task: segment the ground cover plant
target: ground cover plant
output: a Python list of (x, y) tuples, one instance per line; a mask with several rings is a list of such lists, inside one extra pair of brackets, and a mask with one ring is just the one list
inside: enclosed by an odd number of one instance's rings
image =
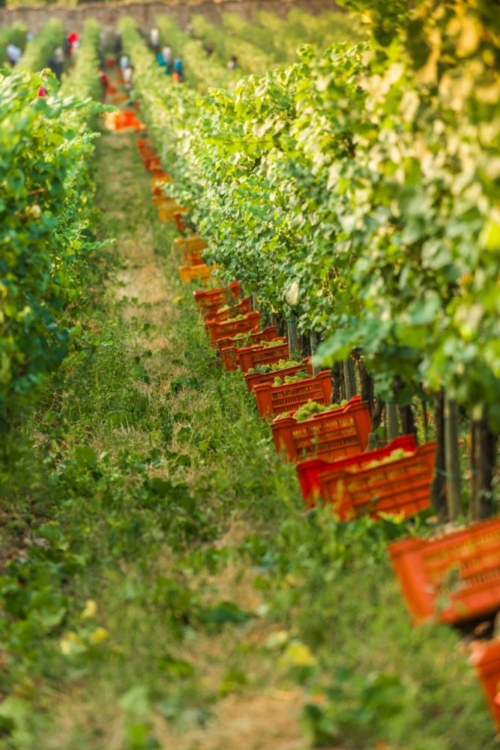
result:
[[(32, 75), (15, 70), (0, 77), (3, 105), (0, 116), (3, 122), (0, 139), (3, 190), (1, 203), (2, 229), (0, 234), (2, 279), (2, 336), (0, 342), (0, 428), (4, 436), (16, 426), (21, 410), (31, 404), (46, 375), (59, 365), (66, 354), (71, 325), (63, 313), (80, 295), (89, 252), (94, 245), (90, 224), (93, 215), (92, 198), (94, 186), (88, 160), (93, 148), (88, 123), (97, 109), (89, 100), (56, 97), (57, 83), (50, 73)], [(32, 43), (42, 53), (46, 39), (61, 30), (50, 24), (50, 33)], [(36, 96), (42, 88), (47, 91), (47, 96)], [(80, 91), (85, 95), (85, 84), (80, 80)], [(28, 65), (28, 51), (23, 61)]]

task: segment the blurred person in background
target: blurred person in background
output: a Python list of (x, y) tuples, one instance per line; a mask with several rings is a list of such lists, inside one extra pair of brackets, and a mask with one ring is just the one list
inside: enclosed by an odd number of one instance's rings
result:
[(114, 53), (117, 57), (121, 54), (122, 50), (122, 37), (120, 32), (115, 32), (113, 48), (114, 49)]
[(227, 64), (227, 69), (230, 70), (236, 70), (238, 67), (238, 62), (237, 58), (234, 54), (230, 59)]
[(6, 51), (9, 64), (13, 67), (19, 62), (22, 56), (22, 50), (14, 44), (7, 44)]
[(109, 84), (109, 79), (101, 64), (98, 71), (98, 76), (101, 86), (101, 102), (105, 103), (108, 88)]
[(128, 68), (130, 64), (130, 60), (128, 56), (124, 54), (120, 57), (119, 64), (119, 65), (122, 75), (123, 77), (124, 75), (124, 71)]
[(160, 49), (160, 34), (158, 28), (152, 28), (150, 32), (150, 45), (155, 54), (158, 54)]
[(173, 71), (173, 53), (171, 47), (165, 46), (162, 50), (161, 55), (161, 59), (158, 60), (160, 65), (166, 69), (165, 71), (169, 76)]
[(67, 37), (66, 42), (67, 53), (71, 57), (74, 53), (78, 46), (79, 41), (79, 37), (78, 33), (74, 32), (70, 32)]
[(125, 69), (123, 70), (123, 74), (125, 89), (130, 100), (132, 98), (133, 82), (133, 77), (134, 67), (129, 63)]
[(64, 70), (64, 53), (62, 47), (57, 47), (54, 52), (53, 57), (49, 60), (48, 65), (59, 81), (61, 80), (62, 74)]
[(179, 58), (174, 59), (173, 67), (172, 80), (178, 82), (184, 82), (183, 61)]

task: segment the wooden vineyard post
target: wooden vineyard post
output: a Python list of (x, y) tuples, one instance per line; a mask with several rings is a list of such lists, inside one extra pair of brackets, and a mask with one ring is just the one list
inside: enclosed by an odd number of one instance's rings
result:
[(435, 435), (437, 446), (436, 451), (434, 476), (431, 486), (431, 502), (434, 509), (438, 516), (440, 522), (443, 523), (448, 520), (448, 507), (446, 497), (446, 463), (445, 448), (444, 425), (444, 390), (442, 389), (434, 394), (434, 413)]
[(396, 404), (391, 403), (386, 403), (387, 437), (389, 441), (395, 439), (399, 434), (398, 412)]
[(298, 350), (298, 340), (297, 325), (296, 320), (294, 316), (288, 319), (287, 324), (288, 338), (290, 350), (292, 358), (293, 358)]
[(482, 520), (492, 515), (493, 510), (492, 495), (495, 470), (498, 436), (490, 431), (486, 419), (473, 419), (471, 426), (471, 454), (472, 476), (471, 513), (473, 520)]
[(345, 397), (347, 401), (348, 401), (357, 394), (357, 390), (354, 366), (354, 364), (351, 358), (350, 358), (344, 362), (344, 373), (345, 393)]
[(446, 479), (446, 489), (448, 508), (448, 516), (450, 521), (456, 520), (462, 511), (460, 465), (458, 430), (458, 404), (454, 399), (450, 398), (448, 392), (445, 392), (444, 418), (445, 434)]

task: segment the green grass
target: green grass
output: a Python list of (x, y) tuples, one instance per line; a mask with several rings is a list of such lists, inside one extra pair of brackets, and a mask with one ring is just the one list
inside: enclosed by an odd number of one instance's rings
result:
[(159, 223), (150, 201), (150, 185), (129, 135), (105, 136), (99, 147), (100, 205), (103, 209), (99, 236), (118, 238), (95, 265), (106, 281), (89, 280), (89, 298), (79, 311), (80, 336), (59, 380), (53, 382), (27, 432), (15, 467), (3, 476), (1, 530), (8, 552), (0, 564), (0, 588), (4, 601), (0, 627), (0, 694), (0, 747), (81, 750), (169, 748), (192, 750), (336, 747), (353, 750), (387, 747), (400, 750), (465, 750), (495, 747), (492, 724), (458, 635), (442, 627), (412, 628), (387, 558), (386, 541), (408, 531), (398, 524), (365, 520), (340, 525), (326, 512), (304, 514), (294, 469), (276, 456), (268, 424), (261, 421), (239, 373), (224, 373), (206, 339), (189, 290), (179, 286), (176, 259), (171, 256), (172, 227)]

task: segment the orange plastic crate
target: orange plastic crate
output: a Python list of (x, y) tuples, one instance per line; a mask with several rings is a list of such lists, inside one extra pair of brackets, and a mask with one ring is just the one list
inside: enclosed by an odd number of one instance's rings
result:
[(174, 239), (172, 249), (177, 252), (178, 251), (184, 254), (188, 253), (199, 252), (207, 248), (208, 246), (208, 242), (197, 235), (193, 235), (189, 237), (181, 237)]
[[(173, 245), (174, 249), (181, 251), (188, 250), (200, 250), (209, 246), (206, 240), (201, 238), (197, 235), (192, 235), (188, 237), (181, 237), (173, 239)], [(202, 294), (206, 294), (205, 290)]]
[(205, 283), (210, 278), (212, 271), (212, 267), (203, 263), (193, 266), (183, 266), (179, 267), (180, 277), (182, 283), (186, 283), (197, 280), (200, 280)]
[(152, 200), (154, 204), (158, 209), (163, 208), (170, 209), (178, 205), (175, 199), (171, 197), (165, 195), (162, 193), (153, 196)]
[(349, 467), (333, 469), (320, 474), (321, 494), (325, 503), (334, 505), (340, 520), (347, 520), (366, 514), (376, 519), (382, 513), (401, 515), (405, 517), (413, 515), (429, 507), (430, 501), (430, 488), (434, 470), (436, 443), (429, 443), (416, 448), (414, 455), (369, 468), (365, 466)]
[[(274, 419), (272, 425), (273, 436), (277, 452), (284, 452), (289, 462), (314, 458), (322, 458), (332, 460), (349, 457), (365, 450), (371, 427), (371, 419), (368, 405), (356, 396), (343, 408), (315, 415), (310, 419), (298, 423), (293, 416)], [(319, 377), (324, 377), (330, 373), (320, 373)]]
[(500, 610), (500, 518), (477, 523), (432, 540), (409, 538), (389, 545), (389, 553), (407, 605), (416, 624), (433, 619), (443, 623), (457, 624), (473, 620), (486, 619)]
[(290, 358), (289, 346), (286, 338), (283, 344), (270, 347), (259, 345), (248, 346), (239, 348), (236, 354), (239, 368), (245, 373), (250, 369), (254, 369), (258, 366), (265, 365), (270, 365), (284, 359), (287, 360)]
[(264, 383), (273, 382), (276, 377), (284, 378), (288, 376), (292, 376), (300, 372), (307, 372), (311, 377), (313, 374), (313, 369), (311, 364), (310, 357), (300, 364), (287, 368), (279, 370), (275, 370), (267, 373), (260, 373), (256, 372), (252, 373), (244, 373), (245, 380), (248, 391), (252, 392), (256, 386)]
[(255, 311), (246, 314), (244, 318), (239, 319), (235, 321), (224, 321), (219, 323), (215, 321), (206, 321), (205, 326), (206, 330), (212, 345), (216, 346), (218, 341), (223, 338), (227, 338), (242, 333), (246, 333), (259, 328), (260, 324), (260, 313)]
[(151, 178), (151, 188), (153, 196), (155, 197), (164, 195), (164, 189), (163, 187), (164, 183), (171, 183), (172, 179), (168, 173), (164, 172), (161, 176), (155, 176)]
[[(227, 371), (238, 370), (238, 365), (237, 352), (239, 348), (238, 343), (242, 343), (230, 338), (222, 339), (217, 342), (224, 366)], [(277, 330), (275, 326), (271, 326), (264, 329), (249, 333), (248, 338), (245, 342), (246, 345), (247, 340), (258, 342), (277, 340)], [(286, 344), (286, 338), (282, 336), (279, 340)]]
[(252, 297), (247, 297), (238, 302), (238, 301), (227, 309), (220, 311), (208, 313), (204, 314), (204, 321), (205, 323), (209, 321), (222, 322), (234, 316), (251, 312), (252, 308)]
[(380, 460), (388, 456), (397, 449), (408, 451), (416, 451), (417, 445), (414, 436), (402, 436), (392, 440), (389, 444), (381, 448), (356, 454), (347, 458), (338, 459), (331, 461), (319, 458), (301, 461), (297, 464), (297, 472), (304, 500), (308, 508), (313, 507), (321, 494), (322, 486), (320, 480), (320, 475), (331, 470), (357, 466), (361, 468), (365, 464), (375, 460)]
[(105, 113), (105, 124), (108, 129), (113, 130), (135, 129), (136, 130), (144, 129), (145, 127), (142, 122), (137, 119), (136, 114), (133, 110), (122, 110), (124, 111), (109, 112)]
[(488, 706), (495, 724), (497, 733), (500, 733), (500, 640), (477, 642), (471, 644), (472, 652), (471, 657), (471, 661), (477, 671)]
[(310, 400), (323, 404), (331, 403), (332, 388), (331, 375), (330, 371), (324, 371), (313, 377), (305, 379), (298, 383), (274, 387), (268, 383), (255, 387), (254, 391), (257, 401), (258, 412), (261, 417), (268, 417), (294, 411)]
[(216, 312), (220, 307), (233, 302), (237, 299), (241, 298), (241, 289), (240, 282), (234, 281), (227, 286), (209, 290), (198, 290), (194, 292), (194, 298), (202, 314), (212, 312)]
[(159, 220), (163, 222), (172, 221), (177, 221), (176, 217), (183, 214), (187, 214), (187, 209), (182, 207), (174, 201), (174, 204), (169, 206), (163, 205), (158, 207), (158, 216)]
[(173, 247), (174, 251), (181, 251), (183, 255), (185, 265), (191, 266), (204, 262), (202, 257), (201, 252), (208, 247), (208, 243), (204, 240), (195, 235), (187, 238), (176, 238), (173, 242)]

